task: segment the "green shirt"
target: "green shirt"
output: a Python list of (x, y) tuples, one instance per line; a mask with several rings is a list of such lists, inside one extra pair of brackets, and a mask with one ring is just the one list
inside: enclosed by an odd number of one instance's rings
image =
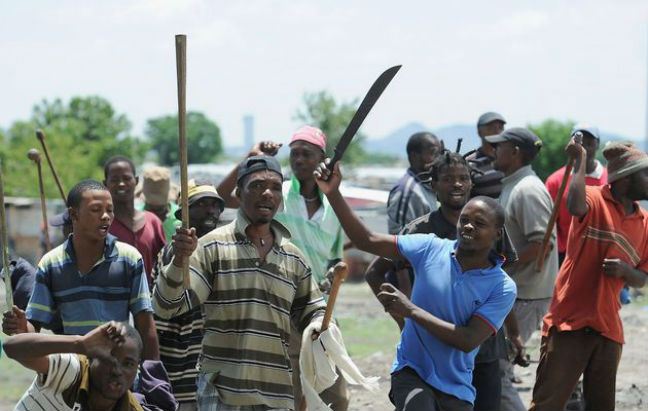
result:
[[(171, 240), (176, 231), (176, 228), (182, 226), (182, 221), (175, 217), (175, 212), (180, 208), (177, 204), (173, 202), (169, 202), (169, 211), (167, 214), (166, 219), (162, 222), (167, 244), (168, 242), (169, 244)], [(145, 204), (143, 204), (137, 208), (141, 210), (146, 210)]]
[(305, 199), (300, 193), (300, 182), (293, 176), (290, 181), (283, 182), (283, 210), (275, 215), (275, 219), (287, 227), (291, 234), (291, 240), (304, 254), (317, 283), (325, 278), (330, 260), (341, 259), (344, 241), (343, 232), (339, 221), (326, 197), (318, 190), (321, 202), (321, 206), (309, 220)]

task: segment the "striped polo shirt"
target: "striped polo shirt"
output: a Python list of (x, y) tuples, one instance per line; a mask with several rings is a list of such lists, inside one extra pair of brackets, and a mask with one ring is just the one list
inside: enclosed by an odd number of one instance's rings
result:
[(141, 255), (135, 248), (127, 244), (118, 241), (110, 234), (106, 237), (104, 253), (87, 274), (81, 274), (76, 263), (76, 258), (71, 235), (64, 243), (47, 253), (39, 263), (33, 292), (25, 314), (29, 320), (45, 324), (50, 323), (56, 310), (60, 313), (65, 335), (83, 335), (100, 325), (112, 320), (124, 322), (129, 321), (129, 311), (134, 315), (141, 311), (153, 312)]
[(303, 253), (317, 283), (325, 279), (328, 268), (329, 261), (342, 258), (344, 238), (340, 223), (326, 197), (317, 189), (321, 202), (321, 207), (309, 218), (304, 198), (300, 193), (300, 182), (293, 176), (290, 181), (283, 182), (283, 210), (275, 216), (276, 220), (282, 223), (291, 232), (291, 240)]
[[(190, 261), (191, 287), (205, 312), (205, 325), (199, 369), (214, 386), (220, 399), (226, 404), (235, 406), (264, 405), (270, 408), (292, 409), (294, 405), (291, 365), (288, 354), (291, 321), (300, 330), (304, 329), (315, 315), (323, 314), (325, 303), (312, 278), (311, 272), (300, 250), (289, 241), (290, 234), (284, 226), (273, 219), (271, 226), (275, 239), (275, 244), (264, 260), (260, 259), (258, 251), (245, 235), (245, 229), (250, 223), (241, 211), (232, 223), (219, 228), (200, 238), (197, 250), (193, 254)], [(153, 298), (156, 314), (165, 317), (173, 317), (192, 309), (193, 303), (183, 286), (182, 269), (170, 263), (156, 281)]]
[(410, 167), (405, 174), (390, 191), (387, 204), (388, 230), (389, 234), (396, 234), (408, 223), (421, 216), (436, 210), (438, 208), (436, 195), (431, 189), (430, 184), (421, 182), (418, 177)]

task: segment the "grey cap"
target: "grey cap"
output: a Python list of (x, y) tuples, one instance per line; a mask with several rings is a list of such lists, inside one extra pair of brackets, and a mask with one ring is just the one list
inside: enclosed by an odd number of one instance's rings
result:
[(280, 175), (283, 182), (283, 176), (280, 164), (276, 158), (272, 156), (259, 155), (257, 156), (253, 156), (246, 159), (241, 162), (238, 170), (237, 185), (240, 185), (244, 177), (257, 171), (264, 170), (272, 171)]
[(482, 114), (479, 118), (477, 124), (478, 127), (486, 125), (494, 121), (500, 121), (506, 124), (506, 122), (504, 118), (501, 114), (494, 112), (489, 112)]
[(577, 123), (573, 128), (571, 132), (572, 137), (576, 132), (580, 131), (587, 133), (598, 140), (600, 140), (600, 135), (599, 131), (597, 127), (587, 123)]
[(539, 137), (529, 129), (520, 127), (515, 127), (506, 130), (498, 135), (488, 136), (484, 138), (488, 143), (495, 144), (510, 141), (518, 145), (530, 148), (535, 148), (539, 150), (543, 144)]

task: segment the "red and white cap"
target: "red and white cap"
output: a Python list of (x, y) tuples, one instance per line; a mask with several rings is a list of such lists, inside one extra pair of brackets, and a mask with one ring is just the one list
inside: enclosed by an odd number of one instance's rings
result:
[(290, 145), (291, 144), (296, 141), (304, 141), (314, 145), (320, 148), (324, 151), (326, 150), (326, 135), (319, 129), (315, 127), (309, 126), (303, 126), (296, 131), (293, 135), (290, 141)]

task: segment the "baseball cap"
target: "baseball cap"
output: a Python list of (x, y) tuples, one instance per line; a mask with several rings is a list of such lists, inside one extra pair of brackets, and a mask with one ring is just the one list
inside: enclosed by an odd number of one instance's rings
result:
[(524, 146), (530, 148), (535, 148), (539, 150), (543, 144), (539, 137), (529, 129), (520, 127), (515, 127), (506, 130), (500, 134), (486, 137), (484, 138), (488, 143), (495, 144), (510, 141), (520, 146)]
[[(224, 209), (225, 205), (223, 198), (218, 193), (214, 185), (207, 181), (190, 179), (188, 182), (188, 203), (189, 207), (202, 198), (213, 198), (217, 200), (221, 213)], [(181, 219), (182, 215), (181, 208), (178, 208), (174, 214), (177, 219)]]
[(258, 156), (253, 156), (246, 159), (241, 162), (238, 170), (237, 185), (240, 185), (244, 177), (255, 172), (263, 170), (267, 170), (275, 172), (280, 175), (280, 176), (283, 181), (283, 176), (280, 165), (276, 158), (271, 156), (260, 155)]
[(291, 138), (290, 143), (291, 144), (296, 141), (304, 141), (314, 145), (320, 148), (324, 151), (326, 150), (326, 144), (327, 138), (325, 134), (318, 128), (310, 126), (303, 126), (296, 131)]
[(496, 112), (486, 112), (479, 117), (477, 125), (479, 126), (483, 126), (488, 124), (494, 121), (500, 121), (506, 124), (504, 117), (500, 114)]
[(587, 123), (577, 123), (573, 128), (571, 132), (572, 137), (577, 131), (585, 132), (589, 134), (598, 140), (600, 140), (600, 135), (599, 131), (597, 127)]

